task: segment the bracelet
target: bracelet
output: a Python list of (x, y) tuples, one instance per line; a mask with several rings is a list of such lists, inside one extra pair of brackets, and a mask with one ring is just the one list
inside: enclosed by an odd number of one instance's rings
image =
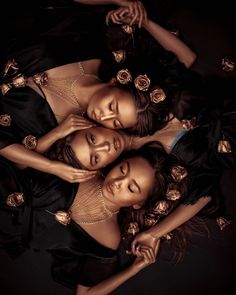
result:
[(26, 148), (30, 150), (35, 150), (37, 145), (37, 139), (36, 137), (32, 135), (29, 135), (25, 137), (22, 141), (22, 143), (25, 147)]

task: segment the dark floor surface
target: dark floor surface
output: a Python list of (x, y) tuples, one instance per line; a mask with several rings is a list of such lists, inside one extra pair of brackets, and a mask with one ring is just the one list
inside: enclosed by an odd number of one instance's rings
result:
[[(134, 295), (211, 295), (221, 295), (236, 294), (236, 209), (236, 171), (225, 171), (221, 182), (221, 186), (224, 193), (227, 208), (232, 220), (231, 225), (220, 231), (214, 220), (207, 220), (211, 233), (210, 238), (204, 237), (194, 237), (186, 255), (183, 261), (176, 265), (167, 260), (169, 250), (163, 248), (156, 263), (141, 272), (135, 277), (119, 288), (112, 294), (123, 295), (129, 294)], [(179, 29), (185, 40), (198, 54), (198, 60), (193, 68), (207, 77), (212, 75), (224, 78), (235, 78), (236, 72), (228, 73), (221, 70), (221, 58), (226, 57), (236, 60), (236, 21), (234, 17), (234, 11), (228, 1), (222, 1), (218, 4), (213, 1), (184, 1), (165, 0), (160, 1), (154, 1), (159, 14), (163, 11), (163, 17), (167, 17), (170, 23)], [(67, 295), (74, 294), (74, 291), (63, 287), (52, 280), (50, 274), (50, 257), (47, 253), (28, 251), (21, 257), (13, 261), (5, 254), (0, 252), (0, 295), (48, 295), (52, 294), (61, 295)], [(12, 6), (8, 3), (9, 9), (4, 11), (1, 7), (1, 15), (6, 16), (1, 18), (1, 48), (3, 47), (5, 38), (16, 35), (20, 36), (28, 32), (32, 33), (32, 24), (34, 7), (32, 3), (19, 2), (11, 11)], [(210, 7), (213, 2), (214, 6)]]

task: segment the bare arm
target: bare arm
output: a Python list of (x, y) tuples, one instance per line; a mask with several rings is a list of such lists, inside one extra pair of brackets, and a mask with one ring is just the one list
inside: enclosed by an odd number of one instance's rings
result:
[(135, 13), (133, 17), (128, 12), (127, 8), (119, 8), (108, 13), (106, 18), (106, 22), (109, 23), (110, 18), (114, 23), (123, 23), (131, 25), (137, 23), (141, 27), (145, 28), (149, 33), (164, 49), (173, 53), (176, 55), (180, 62), (184, 63), (187, 68), (188, 68), (193, 64), (196, 59), (196, 55), (186, 44), (173, 34), (163, 27), (148, 18), (144, 7), (139, 2), (139, 10), (143, 10), (141, 14)]
[(181, 62), (184, 63), (187, 68), (188, 68), (193, 64), (196, 59), (196, 55), (186, 44), (173, 34), (158, 24), (150, 20), (147, 21), (147, 22), (143, 24), (143, 26), (160, 44), (165, 49), (174, 53)]
[(93, 287), (86, 287), (78, 285), (76, 292), (76, 295), (105, 295), (109, 294), (129, 279), (135, 275), (144, 268), (151, 264), (155, 262), (155, 259), (157, 251), (159, 246), (159, 241), (158, 244), (155, 250), (154, 251), (151, 247), (145, 246), (141, 247), (138, 256), (132, 265), (123, 271), (109, 278), (98, 284)]
[(81, 182), (86, 181), (92, 178), (96, 175), (97, 171), (87, 171), (74, 168), (68, 165), (58, 161), (53, 161), (36, 152), (27, 149), (21, 144), (13, 144), (0, 150), (0, 155), (13, 162), (17, 164), (22, 168), (30, 167), (38, 170), (44, 172), (48, 173), (53, 174), (67, 181), (72, 183), (77, 182)]
[(173, 212), (160, 222), (156, 225), (144, 232), (136, 236), (132, 244), (132, 252), (135, 253), (135, 251), (137, 244), (151, 245), (149, 244), (158, 239), (164, 235), (167, 234), (193, 217), (205, 206), (210, 202), (211, 198), (212, 197), (201, 197), (195, 204), (191, 205), (186, 205), (180, 204)]
[(38, 139), (36, 150), (39, 153), (43, 153), (47, 151), (56, 141), (63, 138), (72, 133), (76, 131), (85, 129), (90, 128), (94, 126), (90, 121), (78, 115), (74, 114), (70, 114), (69, 116), (56, 127), (49, 132), (45, 135)]

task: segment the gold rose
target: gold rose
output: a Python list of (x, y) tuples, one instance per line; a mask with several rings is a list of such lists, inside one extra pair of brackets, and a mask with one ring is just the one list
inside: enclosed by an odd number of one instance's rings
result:
[(119, 70), (116, 77), (119, 83), (123, 84), (127, 84), (132, 81), (132, 77), (131, 74), (128, 69), (121, 69), (123, 70)]
[(138, 75), (135, 79), (134, 82), (135, 86), (138, 90), (145, 91), (147, 91), (149, 87), (151, 82), (150, 80), (146, 74), (142, 75)]
[(158, 103), (164, 101), (166, 99), (166, 95), (164, 91), (161, 87), (157, 86), (151, 93), (150, 91), (150, 98), (152, 102), (157, 104)]

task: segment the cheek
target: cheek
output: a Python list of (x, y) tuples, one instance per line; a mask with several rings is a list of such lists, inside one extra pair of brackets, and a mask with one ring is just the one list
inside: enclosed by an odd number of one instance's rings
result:
[(99, 123), (101, 124), (105, 127), (111, 129), (115, 129), (113, 123), (113, 121), (111, 120), (106, 120), (102, 122)]

